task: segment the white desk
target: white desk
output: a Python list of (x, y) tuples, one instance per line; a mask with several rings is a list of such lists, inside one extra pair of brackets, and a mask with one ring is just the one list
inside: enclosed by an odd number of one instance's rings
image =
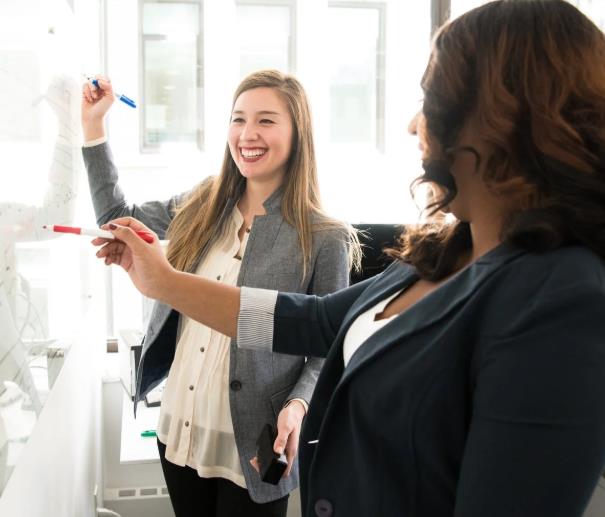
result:
[(142, 437), (140, 432), (156, 429), (160, 411), (160, 406), (150, 408), (146, 407), (144, 402), (140, 402), (137, 407), (137, 418), (135, 419), (133, 413), (133, 403), (125, 392), (123, 395), (120, 458), (120, 463), (124, 464), (135, 463), (150, 463), (159, 461), (156, 437)]

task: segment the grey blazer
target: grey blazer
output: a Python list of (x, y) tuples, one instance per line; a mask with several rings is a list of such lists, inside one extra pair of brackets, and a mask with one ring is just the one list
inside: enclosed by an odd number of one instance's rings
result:
[[(230, 353), (230, 405), (235, 437), (242, 469), (251, 498), (256, 502), (263, 503), (282, 497), (298, 486), (297, 460), (289, 478), (282, 479), (277, 486), (261, 482), (258, 474), (248, 462), (256, 453), (256, 439), (265, 423), (276, 423), (277, 416), (285, 401), (292, 398), (299, 398), (310, 401), (323, 360), (263, 351), (239, 349), (233, 338)], [(348, 248), (345, 233), (337, 230), (322, 230), (314, 233), (310, 273), (301, 285), (302, 259), (296, 230), (285, 222), (281, 214), (281, 193), (277, 190), (264, 204), (266, 215), (254, 219), (236, 285), (321, 295), (329, 293), (348, 286)], [(176, 208), (183, 195), (173, 197), (167, 201), (148, 202), (141, 205), (128, 205), (118, 183), (118, 176), (108, 143), (82, 149), (97, 222), (102, 225), (112, 219), (123, 216), (134, 216), (152, 229), (163, 239)], [(174, 357), (180, 314), (167, 305), (155, 303), (144, 341), (138, 373), (135, 404), (166, 377)], [(234, 206), (236, 200), (231, 200), (230, 207)]]

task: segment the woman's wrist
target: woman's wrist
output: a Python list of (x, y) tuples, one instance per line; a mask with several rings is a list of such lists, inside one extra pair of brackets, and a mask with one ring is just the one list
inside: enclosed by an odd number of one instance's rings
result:
[(156, 296), (152, 297), (167, 305), (173, 306), (176, 302), (175, 297), (179, 295), (180, 283), (183, 281), (183, 277), (187, 276), (187, 274), (175, 269), (170, 265), (165, 274), (161, 275), (161, 283), (156, 286), (157, 292)]
[(294, 410), (300, 414), (301, 420), (305, 417), (308, 409), (305, 402), (301, 399), (297, 398), (294, 398), (289, 400), (284, 404), (284, 408), (288, 407)]
[(105, 137), (105, 132), (104, 123), (103, 119), (99, 120), (90, 121), (83, 123), (83, 135), (85, 141), (90, 141)]

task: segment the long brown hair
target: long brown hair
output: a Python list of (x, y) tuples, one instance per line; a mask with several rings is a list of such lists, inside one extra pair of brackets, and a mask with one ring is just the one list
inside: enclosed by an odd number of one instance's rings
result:
[[(293, 126), (292, 150), (286, 168), (282, 191), (281, 211), (286, 222), (295, 228), (298, 234), (303, 257), (303, 278), (309, 270), (312, 250), (312, 232), (319, 229), (338, 228), (343, 229), (343, 236), (351, 245), (351, 262), (357, 264), (360, 254), (357, 236), (350, 226), (331, 219), (323, 212), (320, 199), (310, 111), (306, 95), (302, 85), (294, 77), (275, 70), (263, 70), (252, 74), (243, 79), (233, 95), (233, 106), (242, 92), (261, 87), (272, 88), (281, 94), (287, 103)], [(167, 236), (170, 240), (167, 252), (168, 259), (175, 268), (186, 271), (191, 269), (200, 257), (216, 239), (224, 236), (231, 215), (226, 209), (229, 200), (237, 201), (246, 189), (246, 179), (240, 173), (232, 157), (227, 143), (220, 172), (217, 177), (208, 179), (200, 184), (189, 196), (178, 210), (168, 229)]]
[[(436, 182), (446, 194), (429, 207), (431, 214), (447, 206), (456, 195), (456, 183), (449, 172), (462, 126), (472, 117), (477, 132), (494, 151), (488, 156), (478, 156), (485, 163), (481, 177), (493, 191), (510, 199), (514, 206), (502, 229), (502, 241), (533, 251), (541, 252), (572, 244), (584, 245), (605, 259), (605, 36), (585, 15), (564, 0), (498, 0), (477, 8), (446, 24), (436, 34), (430, 59), (422, 81), (429, 156), (423, 163), (424, 173), (415, 183)], [(410, 230), (402, 238), (399, 249), (390, 251), (391, 255), (416, 266), (423, 277), (437, 281), (452, 272), (460, 255), (472, 247), (469, 224), (461, 221), (452, 224), (436, 224)]]

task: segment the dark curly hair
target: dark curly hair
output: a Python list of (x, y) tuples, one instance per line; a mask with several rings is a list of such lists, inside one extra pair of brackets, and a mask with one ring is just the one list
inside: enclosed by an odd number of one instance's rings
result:
[[(543, 252), (571, 244), (587, 246), (605, 260), (605, 35), (580, 11), (564, 0), (498, 0), (479, 7), (444, 25), (436, 34), (430, 59), (422, 81), (425, 98), (423, 108), (430, 154), (423, 163), (424, 174), (413, 183), (437, 183), (445, 194), (427, 208), (432, 215), (449, 204), (456, 194), (456, 184), (449, 171), (461, 129), (472, 114), (478, 132), (494, 151), (488, 156), (477, 157), (486, 161), (481, 177), (493, 191), (510, 199), (515, 207), (505, 221), (501, 237), (504, 242), (535, 252)], [(458, 258), (472, 246), (469, 223), (460, 221), (453, 224), (432, 224), (410, 229), (403, 234), (397, 249), (387, 250), (388, 254), (415, 266), (423, 279), (440, 280), (455, 270)]]

